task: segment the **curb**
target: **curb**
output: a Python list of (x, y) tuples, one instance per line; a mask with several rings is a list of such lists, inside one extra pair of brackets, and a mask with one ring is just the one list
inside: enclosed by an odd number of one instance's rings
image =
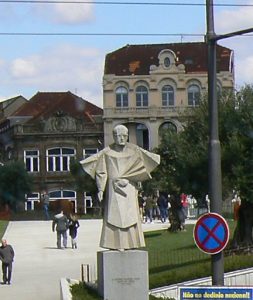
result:
[(79, 282), (79, 280), (70, 279), (66, 278), (61, 278), (60, 281), (60, 290), (61, 300), (72, 300), (72, 295), (70, 291), (70, 286), (74, 284), (78, 284)]

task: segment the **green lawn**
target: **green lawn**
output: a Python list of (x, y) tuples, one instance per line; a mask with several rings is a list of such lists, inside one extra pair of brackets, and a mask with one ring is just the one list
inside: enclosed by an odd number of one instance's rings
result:
[[(193, 236), (193, 231), (194, 225), (186, 225), (186, 231), (176, 233), (172, 233), (166, 230), (145, 233), (146, 249), (149, 254), (149, 277), (150, 289), (161, 286), (164, 286), (189, 280), (196, 278), (206, 277), (211, 275), (211, 256), (200, 251), (195, 244)], [(232, 255), (234, 256), (225, 257), (225, 272), (251, 267), (253, 264), (253, 255)], [(81, 282), (79, 285), (73, 286), (73, 300), (80, 300), (84, 299), (97, 300), (102, 299), (94, 294), (87, 296), (87, 289)], [(229, 222), (230, 236), (232, 238), (236, 223), (232, 221)], [(150, 296), (150, 300), (157, 299)]]
[(0, 240), (2, 238), (7, 227), (8, 223), (8, 221), (6, 221), (0, 220)]
[[(205, 277), (211, 275), (211, 255), (203, 253), (195, 244), (193, 236), (193, 231), (194, 225), (188, 225), (185, 232), (172, 233), (166, 230), (147, 233), (145, 234), (146, 248), (149, 254), (149, 272), (150, 288), (153, 288), (173, 284), (197, 278)], [(253, 255), (234, 255), (232, 256), (225, 256), (224, 262), (225, 268), (225, 272), (251, 267), (253, 264)], [(232, 238), (236, 223), (232, 221), (228, 222), (230, 230), (230, 238)]]

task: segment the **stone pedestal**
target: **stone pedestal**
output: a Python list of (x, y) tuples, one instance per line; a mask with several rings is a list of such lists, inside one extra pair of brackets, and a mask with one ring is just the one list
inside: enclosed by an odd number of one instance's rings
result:
[(149, 285), (148, 276), (148, 255), (147, 251), (136, 250), (116, 251), (111, 251), (97, 252), (98, 286), (98, 293), (106, 300), (148, 300)]

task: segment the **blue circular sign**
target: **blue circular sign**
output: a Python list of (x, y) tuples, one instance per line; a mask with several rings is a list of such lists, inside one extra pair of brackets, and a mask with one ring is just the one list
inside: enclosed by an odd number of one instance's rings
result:
[(226, 221), (223, 217), (218, 214), (214, 213), (208, 213), (201, 216), (197, 221), (194, 228), (194, 236), (195, 242), (199, 249), (208, 254), (215, 254), (221, 252), (226, 246), (228, 242), (229, 238), (229, 228)]

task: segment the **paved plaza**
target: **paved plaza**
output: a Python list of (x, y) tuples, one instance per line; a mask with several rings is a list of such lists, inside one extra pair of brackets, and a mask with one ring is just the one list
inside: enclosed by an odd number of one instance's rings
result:
[[(70, 243), (70, 238), (68, 241), (68, 249), (61, 250), (56, 248), (56, 233), (51, 230), (52, 221), (22, 221), (10, 222), (6, 232), (4, 236), (13, 247), (15, 251), (15, 258), (13, 266), (13, 276), (11, 285), (0, 285), (0, 295), (1, 299), (10, 300), (56, 300), (60, 299), (60, 278), (64, 278), (81, 279), (81, 264), (90, 264), (94, 269), (96, 264), (96, 253), (100, 250), (99, 246), (99, 241), (102, 224), (102, 220), (80, 220), (80, 227), (78, 233), (78, 249), (72, 249)], [(143, 230), (146, 231), (160, 229), (168, 227), (167, 223), (155, 222), (155, 224), (143, 224)]]

